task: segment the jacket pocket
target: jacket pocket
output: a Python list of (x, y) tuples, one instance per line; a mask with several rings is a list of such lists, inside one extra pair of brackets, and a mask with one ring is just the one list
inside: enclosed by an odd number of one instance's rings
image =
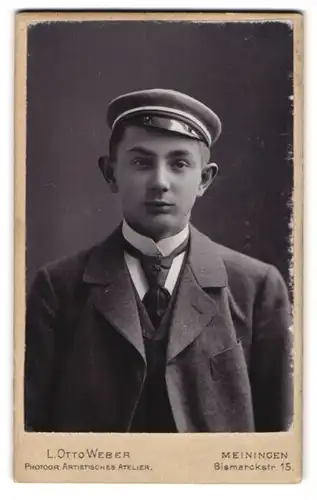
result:
[(233, 346), (221, 352), (216, 354), (210, 358), (209, 363), (212, 379), (215, 382), (223, 380), (228, 377), (229, 374), (239, 377), (242, 373), (247, 371), (247, 368), (242, 344), (239, 339)]

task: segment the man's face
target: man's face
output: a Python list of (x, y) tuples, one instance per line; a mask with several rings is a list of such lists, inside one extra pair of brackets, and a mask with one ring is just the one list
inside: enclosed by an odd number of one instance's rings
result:
[(156, 240), (170, 236), (182, 230), (189, 221), (191, 211), (197, 196), (201, 196), (210, 182), (202, 173), (207, 171), (208, 176), (207, 156), (208, 150), (199, 141), (169, 133), (163, 130), (128, 126), (125, 131), (123, 138), (118, 145), (116, 157), (113, 163), (114, 177), (121, 201), (123, 214), (128, 223), (137, 231)]

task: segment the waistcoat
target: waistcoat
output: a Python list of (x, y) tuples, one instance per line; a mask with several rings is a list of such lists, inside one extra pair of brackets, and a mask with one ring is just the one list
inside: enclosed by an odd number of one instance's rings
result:
[(156, 331), (143, 304), (140, 299), (136, 289), (135, 291), (140, 321), (142, 330), (147, 362), (147, 374), (141, 395), (134, 416), (131, 427), (130, 432), (177, 432), (167, 392), (165, 377), (166, 365), (166, 352), (169, 336), (169, 332), (178, 289), (178, 284), (181, 277), (184, 266), (183, 264), (179, 277), (168, 306), (157, 330)]

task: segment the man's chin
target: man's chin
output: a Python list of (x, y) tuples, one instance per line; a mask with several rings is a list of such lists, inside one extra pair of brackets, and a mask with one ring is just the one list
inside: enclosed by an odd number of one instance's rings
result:
[(174, 235), (181, 231), (185, 226), (186, 222), (182, 224), (169, 214), (163, 213), (157, 213), (147, 217), (147, 220), (140, 223), (140, 221), (136, 224), (131, 224), (132, 227), (138, 232), (153, 239), (155, 241)]

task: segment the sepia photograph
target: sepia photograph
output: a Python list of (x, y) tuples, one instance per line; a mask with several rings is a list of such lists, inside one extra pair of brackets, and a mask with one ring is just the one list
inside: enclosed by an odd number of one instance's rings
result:
[[(274, 482), (299, 475), (300, 423), (299, 395), (301, 331), (293, 327), (300, 324), (298, 301), (300, 255), (295, 253), (294, 227), (300, 228), (301, 221), (296, 216), (295, 168), (296, 146), (294, 105), (299, 101), (295, 66), (301, 16), (284, 14), (277, 18), (244, 14), (224, 20), (224, 16), (125, 14), (48, 15), (20, 14), (20, 69), (26, 81), (17, 83), (25, 107), (18, 110), (21, 167), (16, 166), (25, 183), (19, 209), (25, 221), (16, 258), (20, 263), (18, 352), (19, 357), (16, 432), (23, 440), (49, 439), (44, 456), (58, 464), (70, 449), (61, 443), (64, 436), (87, 440), (92, 435), (95, 443), (118, 437), (157, 446), (159, 439), (192, 439), (200, 447), (199, 435), (208, 436), (209, 445), (229, 434), (240, 442), (233, 450), (220, 444), (218, 457), (239, 460), (242, 468), (249, 459), (266, 460)], [(282, 441), (279, 448), (244, 447), (241, 438), (270, 443), (270, 436)], [(31, 477), (43, 468), (23, 459), (23, 473)], [(288, 445), (296, 440), (296, 464), (289, 461)], [(131, 458), (128, 446), (113, 448), (120, 458)], [(213, 471), (226, 471), (226, 461), (213, 461)], [(47, 475), (42, 481), (60, 480)], [(297, 156), (301, 144), (297, 138)]]

